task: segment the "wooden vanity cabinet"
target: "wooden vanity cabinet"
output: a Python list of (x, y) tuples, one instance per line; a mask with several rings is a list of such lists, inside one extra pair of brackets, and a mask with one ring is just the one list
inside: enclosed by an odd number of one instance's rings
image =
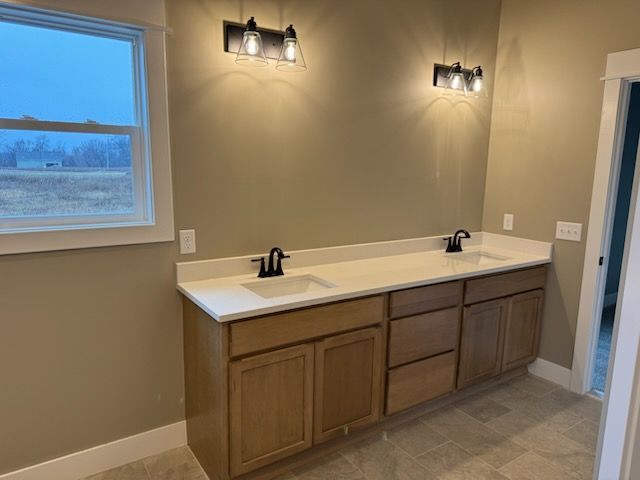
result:
[(229, 433), (229, 478), (238, 477), (308, 449), (312, 446), (380, 421), (383, 359), (382, 326), (384, 318), (384, 296), (374, 296), (276, 314), (220, 326), (229, 331), (229, 388), (228, 405)]
[(536, 360), (539, 346), (544, 294), (542, 289), (536, 290), (512, 296), (509, 302), (509, 310), (505, 325), (504, 346), (502, 365), (502, 372), (526, 365)]
[(347, 434), (352, 431), (377, 422), (380, 417), (380, 398), (382, 363), (381, 328), (376, 327), (323, 339), (315, 344), (315, 390), (314, 413), (314, 444)]
[(455, 389), (460, 325), (460, 306), (462, 302), (463, 282), (457, 281), (411, 289), (391, 293), (389, 301), (389, 323), (387, 387), (385, 413), (391, 415), (449, 393)]
[(382, 415), (394, 415), (531, 362), (537, 357), (546, 267), (529, 269), (420, 287), (226, 323), (218, 323), (190, 301), (184, 298), (185, 386), (188, 443), (210, 478), (215, 480), (269, 478), (287, 469), (291, 463), (317, 454), (307, 450), (323, 443), (322, 452), (339, 447), (341, 437), (391, 419)]
[(458, 388), (463, 388), (468, 385), (487, 379), (499, 374), (501, 370), (502, 355), (504, 342), (504, 327), (508, 312), (508, 301), (504, 299), (485, 302), (465, 307), (462, 321), (458, 375)]
[(458, 376), (458, 389), (463, 388), (469, 385), (483, 381), (512, 369), (526, 365), (535, 360), (538, 351), (546, 271), (546, 266), (528, 269), (465, 281), (465, 304), (462, 322)]
[(251, 471), (280, 459), (309, 448), (312, 444), (312, 414), (314, 363), (314, 350), (312, 344), (305, 344), (231, 362), (229, 366), (230, 458), (230, 468), (232, 477)]

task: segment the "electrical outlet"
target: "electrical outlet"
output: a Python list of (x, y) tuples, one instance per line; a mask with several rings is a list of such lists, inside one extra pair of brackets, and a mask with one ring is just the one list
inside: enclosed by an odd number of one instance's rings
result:
[(577, 242), (581, 242), (582, 230), (582, 224), (577, 223), (563, 222), (557, 222), (556, 231), (556, 239), (572, 241)]
[(513, 229), (514, 219), (514, 215), (512, 214), (504, 214), (503, 225), (503, 230), (510, 231), (514, 230)]
[(180, 254), (192, 254), (196, 253), (196, 243), (195, 230), (191, 229), (192, 230), (182, 230), (179, 232), (180, 244)]

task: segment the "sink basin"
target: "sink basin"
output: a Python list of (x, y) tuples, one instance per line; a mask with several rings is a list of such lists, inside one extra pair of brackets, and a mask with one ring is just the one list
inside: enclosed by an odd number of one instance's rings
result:
[(452, 259), (456, 260), (477, 265), (481, 265), (505, 261), (510, 259), (507, 257), (481, 251), (475, 251), (473, 252), (468, 252), (456, 253), (449, 255)]
[(264, 298), (273, 298), (333, 288), (335, 285), (320, 278), (310, 275), (299, 275), (301, 276), (284, 277), (267, 279), (241, 284), (243, 287)]

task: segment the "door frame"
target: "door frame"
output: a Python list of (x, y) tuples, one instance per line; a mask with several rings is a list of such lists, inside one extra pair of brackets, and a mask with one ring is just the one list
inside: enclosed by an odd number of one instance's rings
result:
[(606, 281), (607, 265), (599, 266), (599, 257), (607, 257), (611, 238), (618, 184), (617, 179), (620, 170), (630, 88), (630, 84), (635, 80), (640, 79), (640, 49), (608, 54), (604, 90), (603, 107), (595, 169), (587, 236), (573, 360), (571, 378), (571, 390), (583, 394), (591, 390), (592, 368), (599, 330), (599, 322), (604, 300), (604, 286)]
[[(583, 394), (590, 390), (601, 315), (604, 299), (607, 265), (599, 266), (599, 257), (608, 257), (611, 238), (629, 101), (631, 83), (640, 80), (640, 49), (608, 54), (604, 88), (603, 105), (588, 228), (571, 379), (571, 390)], [(620, 306), (616, 315), (606, 392), (605, 396), (595, 470), (597, 478), (609, 479), (622, 478), (624, 449), (630, 415), (634, 372), (639, 349), (638, 336), (630, 337), (637, 328), (633, 326), (633, 312), (628, 305), (636, 301), (631, 294), (624, 296), (624, 289), (636, 284), (635, 274), (640, 280), (640, 260), (637, 267), (632, 268), (632, 262), (640, 251), (629, 253), (629, 248), (632, 242), (640, 249), (640, 208), (636, 208), (637, 187), (640, 174), (636, 176), (629, 218), (629, 226), (619, 292)]]

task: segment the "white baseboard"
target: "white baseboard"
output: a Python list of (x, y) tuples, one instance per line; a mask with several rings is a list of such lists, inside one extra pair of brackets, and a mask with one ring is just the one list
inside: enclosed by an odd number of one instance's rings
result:
[(187, 441), (185, 420), (177, 423), (165, 426), (78, 452), (15, 471), (0, 475), (0, 480), (65, 480), (78, 479), (123, 465), (185, 445)]
[(528, 369), (531, 374), (544, 379), (568, 389), (570, 388), (571, 380), (571, 370), (562, 366), (545, 360), (541, 358), (537, 358), (533, 363), (528, 366)]

